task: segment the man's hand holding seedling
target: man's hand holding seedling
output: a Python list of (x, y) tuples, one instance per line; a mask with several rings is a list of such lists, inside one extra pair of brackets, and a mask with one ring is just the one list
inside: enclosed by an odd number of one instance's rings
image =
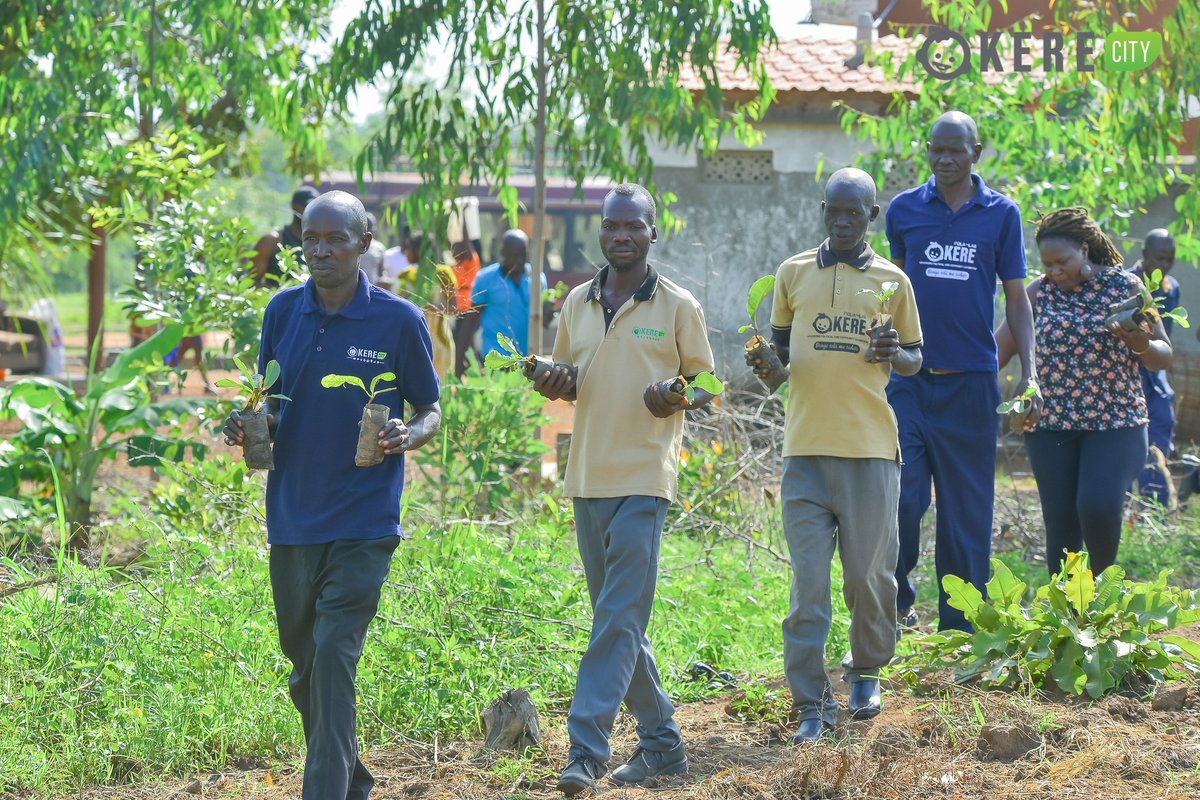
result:
[(698, 374), (689, 381), (682, 376), (651, 384), (644, 389), (643, 400), (648, 410), (657, 418), (667, 418), (682, 410), (696, 409), (708, 404), (723, 391), (724, 385), (716, 376), (706, 371)]
[(899, 335), (897, 329), (889, 327), (878, 332), (875, 337), (871, 338), (868, 345), (872, 362), (879, 363), (890, 363), (892, 368), (897, 374), (906, 376), (914, 374), (919, 371), (922, 361), (919, 349), (915, 348), (906, 349), (900, 346)]
[(550, 370), (542, 373), (535, 379), (533, 385), (536, 391), (549, 400), (576, 400), (575, 371), (568, 365), (555, 363)]
[[(243, 411), (234, 409), (227, 418), (223, 431), (225, 445), (240, 447), (244, 445), (244, 431), (241, 419)], [(267, 400), (267, 404), (270, 411), (267, 416), (268, 426), (273, 438), (276, 424), (278, 405), (277, 401)]]

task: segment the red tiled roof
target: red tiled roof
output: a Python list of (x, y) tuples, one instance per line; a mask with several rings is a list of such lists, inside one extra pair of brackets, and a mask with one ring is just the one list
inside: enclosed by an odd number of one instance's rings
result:
[[(885, 80), (881, 66), (866, 65), (851, 68), (844, 65), (857, 51), (854, 39), (806, 39), (779, 40), (778, 45), (764, 54), (764, 63), (773, 86), (780, 95), (786, 92), (854, 94), (889, 93), (897, 90), (917, 92), (917, 85), (910, 77), (898, 82)], [(717, 59), (716, 67), (719, 84), (725, 92), (753, 91), (757, 88), (752, 79), (744, 70), (737, 68), (735, 55), (723, 50)], [(889, 36), (873, 42), (872, 53), (889, 52), (898, 60), (915, 44), (910, 40)], [(699, 76), (688, 69), (681, 74), (681, 86), (697, 91), (703, 88)]]

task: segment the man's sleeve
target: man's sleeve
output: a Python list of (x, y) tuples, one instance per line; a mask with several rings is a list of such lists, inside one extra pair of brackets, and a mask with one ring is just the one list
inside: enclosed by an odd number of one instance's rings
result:
[(776, 275), (776, 281), (773, 294), (770, 324), (772, 328), (786, 329), (792, 326), (794, 311), (790, 303), (790, 296), (789, 285), (791, 281), (793, 270), (787, 261), (778, 268)]
[(893, 297), (893, 301), (891, 305), (893, 317), (893, 326), (898, 334), (901, 347), (910, 347), (921, 346), (923, 339), (918, 310), (912, 286), (907, 276), (902, 274), (899, 278), (899, 287)]
[(1001, 230), (996, 261), (996, 273), (1000, 280), (1024, 279), (1027, 273), (1022, 224), (1019, 210), (1013, 205), (1007, 209)]
[(570, 337), (570, 320), (573, 315), (573, 304), (569, 295), (560, 312), (558, 322), (552, 354), (552, 360), (557, 363), (574, 365)]
[(895, 222), (895, 209), (894, 202), (889, 204), (885, 217), (885, 233), (889, 245), (890, 257), (891, 261), (906, 260), (906, 251), (902, 233), (897, 228)]
[(431, 336), (424, 316), (414, 308), (405, 310), (406, 321), (402, 328), (403, 333), (397, 358), (402, 363), (400, 381), (401, 393), (407, 402), (415, 406), (430, 405), (438, 401), (440, 397), (439, 381), (433, 361), (433, 350)]
[(487, 305), (487, 285), (486, 276), (479, 274), (476, 278), (472, 285), (471, 298), (472, 305)]
[(679, 374), (689, 378), (705, 371), (713, 372), (715, 362), (707, 334), (707, 327), (703, 310), (699, 303), (693, 299), (691, 305), (683, 304), (677, 317), (676, 342), (679, 358)]

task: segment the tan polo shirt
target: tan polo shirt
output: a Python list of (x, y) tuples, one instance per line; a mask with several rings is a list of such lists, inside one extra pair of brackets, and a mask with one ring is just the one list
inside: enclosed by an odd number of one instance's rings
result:
[(560, 317), (552, 358), (557, 362), (578, 365), (579, 375), (573, 432), (565, 477), (565, 494), (570, 497), (603, 498), (642, 495), (675, 499), (684, 412), (662, 420), (653, 416), (643, 402), (646, 386), (681, 374), (688, 377), (715, 368), (703, 311), (691, 293), (657, 274), (652, 267), (644, 283), (629, 301), (616, 310), (606, 332), (601, 290), (610, 268), (606, 265), (590, 283), (578, 286), (567, 295)]
[(903, 271), (868, 248), (856, 265), (837, 261), (825, 242), (821, 247), (795, 255), (778, 267), (771, 321), (773, 328), (790, 329), (790, 395), (786, 414), (783, 456), (825, 456), (896, 459), (898, 452), (898, 423), (884, 393), (892, 371), (887, 363), (868, 363), (864, 357), (869, 343), (868, 324), (879, 308), (873, 296), (859, 292), (864, 288), (879, 292), (886, 281), (900, 284), (887, 305), (903, 347), (919, 346), (923, 338), (911, 284)]

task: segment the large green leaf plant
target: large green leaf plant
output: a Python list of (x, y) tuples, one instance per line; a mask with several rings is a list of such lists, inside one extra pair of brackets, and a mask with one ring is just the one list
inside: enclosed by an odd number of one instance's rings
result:
[(1169, 571), (1164, 571), (1151, 583), (1127, 581), (1125, 571), (1116, 564), (1094, 577), (1083, 554), (1069, 553), (1061, 571), (1025, 601), (1029, 589), (999, 559), (992, 559), (993, 576), (986, 586), (987, 598), (971, 584), (951, 574), (942, 579), (952, 607), (962, 610), (975, 632), (947, 631), (917, 639), (918, 652), (901, 667), (898, 674), (912, 685), (919, 685), (922, 671), (952, 666), (957, 682), (977, 681), (985, 688), (1044, 687), (1048, 679), (1065, 693), (1099, 698), (1134, 680), (1162, 681), (1200, 675), (1200, 646), (1176, 635), (1154, 636), (1200, 619), (1196, 593), (1167, 586)]
[(189, 447), (194, 457), (204, 457), (205, 447), (191, 438), (186, 422), (202, 420), (217, 402), (213, 399), (161, 397), (156, 375), (163, 370), (163, 356), (181, 340), (183, 327), (170, 324), (142, 344), (124, 351), (109, 368), (89, 374), (82, 394), (57, 381), (38, 376), (25, 378), (0, 390), (0, 419), (19, 419), (23, 427), (0, 445), (0, 519), (13, 520), (29, 513), (42, 502), (54, 507), (53, 496), (57, 484), (72, 547), (81, 548), (88, 545), (98, 470), (103, 462), (127, 453), (131, 465), (153, 466), (165, 459), (180, 461)]

